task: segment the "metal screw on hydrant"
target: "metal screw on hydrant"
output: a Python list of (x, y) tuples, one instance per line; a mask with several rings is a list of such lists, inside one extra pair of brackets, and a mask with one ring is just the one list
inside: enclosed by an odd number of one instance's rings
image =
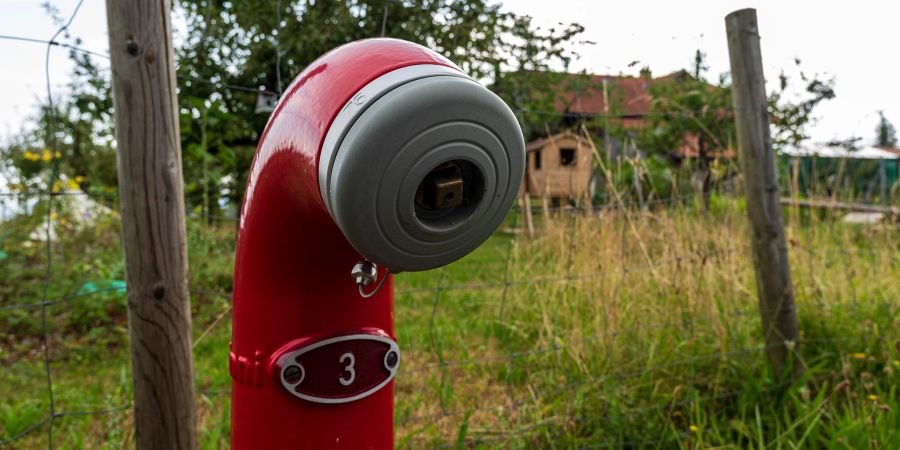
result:
[(355, 264), (351, 271), (351, 276), (359, 287), (365, 287), (374, 283), (377, 278), (377, 266), (373, 263), (369, 261), (362, 261)]
[(397, 364), (399, 360), (399, 354), (393, 351), (390, 351), (386, 356), (385, 362), (388, 368), (394, 368)]
[(291, 365), (286, 367), (283, 375), (285, 380), (289, 383), (294, 384), (298, 383), (304, 379), (305, 377), (304, 369), (298, 365)]

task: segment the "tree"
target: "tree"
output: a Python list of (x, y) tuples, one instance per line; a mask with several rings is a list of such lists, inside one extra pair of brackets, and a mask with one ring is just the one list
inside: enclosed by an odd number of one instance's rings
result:
[(640, 148), (652, 153), (683, 157), (680, 152), (692, 147), (696, 154), (696, 178), (706, 206), (713, 181), (710, 163), (718, 154), (734, 147), (734, 121), (731, 109), (731, 97), (730, 84), (724, 75), (714, 85), (705, 78), (708, 67), (705, 62), (705, 54), (697, 49), (691, 71), (681, 71), (650, 84), (649, 91), (651, 99), (648, 114), (649, 124), (641, 130), (637, 140)]
[(896, 130), (894, 126), (890, 123), (884, 115), (884, 111), (879, 111), (879, 122), (876, 128), (876, 145), (884, 147), (896, 147), (897, 143)]
[[(526, 141), (543, 134), (549, 129), (554, 131), (561, 126), (572, 125), (562, 123), (560, 115), (555, 114), (557, 102), (564, 101), (566, 94), (589, 90), (591, 77), (584, 71), (579, 74), (568, 74), (567, 70), (573, 57), (578, 56), (567, 51), (565, 45), (584, 30), (580, 24), (561, 24), (546, 30), (533, 26), (531, 16), (511, 17), (509, 25), (510, 38), (502, 41), (497, 49), (498, 56), (494, 68), (494, 81), (490, 88), (513, 107), (519, 119)], [(553, 63), (559, 63), (563, 71), (552, 70)]]
[[(255, 102), (261, 90), (279, 95), (293, 77), (324, 52), (347, 42), (382, 35), (421, 43), (450, 58), (473, 77), (486, 82), (504, 79), (506, 71), (543, 70), (553, 64), (567, 65), (566, 43), (582, 29), (575, 24), (545, 31), (533, 25), (531, 18), (501, 11), (501, 5), (490, 0), (350, 0), (338, 1), (282, 0), (276, 1), (178, 0), (174, 12), (184, 19), (185, 27), (175, 52), (179, 99), (185, 185), (187, 206), (205, 215), (216, 215), (223, 199), (233, 207), (240, 204), (250, 163), (269, 114), (255, 112)], [(98, 68), (92, 55), (72, 53), (77, 67), (69, 87), (70, 97), (56, 101), (66, 122), (58, 127), (63, 177), (81, 176), (95, 188), (115, 187), (114, 144), (108, 74)], [(41, 169), (21, 155), (43, 151), (40, 137), (46, 127), (38, 126), (16, 138), (4, 155), (24, 171)], [(533, 109), (531, 97), (514, 78), (494, 84), (499, 94), (521, 109)], [(39, 111), (36, 121), (46, 120), (46, 111)]]
[[(448, 57), (476, 79), (494, 78), (495, 90), (516, 108), (527, 109), (538, 96), (522, 94), (519, 80), (504, 77), (504, 73), (525, 70), (541, 70), (556, 61), (566, 65), (565, 44), (582, 29), (575, 24), (561, 29), (542, 30), (532, 24), (531, 18), (501, 11), (499, 4), (483, 0), (423, 0), (401, 1), (386, 0), (312, 1), (260, 1), (238, 2), (211, 0), (183, 0), (178, 3), (179, 11), (185, 16), (188, 30), (184, 41), (177, 51), (180, 92), (185, 115), (183, 123), (195, 129), (189, 134), (183, 133), (183, 148), (192, 149), (187, 158), (201, 158), (185, 170), (186, 179), (205, 180), (204, 186), (188, 186), (188, 199), (193, 205), (202, 202), (200, 192), (215, 191), (205, 197), (227, 193), (233, 204), (238, 204), (243, 194), (243, 185), (256, 144), (268, 115), (254, 113), (255, 93), (225, 88), (230, 85), (257, 87), (280, 93), (286, 83), (316, 57), (346, 42), (382, 35), (421, 43)], [(216, 136), (219, 142), (202, 141), (201, 136)], [(204, 118), (217, 116), (221, 119), (212, 124)], [(204, 171), (193, 178), (190, 173)]]
[(770, 110), (773, 146), (777, 150), (787, 147), (797, 147), (810, 138), (807, 132), (807, 126), (815, 123), (816, 119), (813, 113), (816, 107), (824, 101), (832, 99), (836, 96), (833, 79), (820, 79), (817, 74), (809, 78), (801, 67), (801, 62), (800, 58), (795, 58), (795, 68), (803, 87), (801, 93), (796, 93), (791, 83), (791, 78), (783, 70), (778, 76), (779, 83), (777, 89), (773, 89), (769, 95), (768, 102)]
[[(705, 55), (699, 50), (695, 53), (692, 70), (679, 72), (649, 84), (649, 92), (651, 99), (648, 113), (649, 125), (642, 128), (637, 137), (639, 147), (643, 150), (655, 154), (672, 155), (687, 147), (693, 146), (697, 152), (695, 176), (706, 201), (715, 180), (709, 166), (717, 153), (734, 149), (734, 121), (731, 98), (731, 81), (727, 74), (721, 75), (716, 83), (711, 83), (706, 77)], [(772, 124), (772, 139), (776, 149), (800, 145), (809, 138), (807, 127), (815, 121), (814, 110), (822, 102), (835, 97), (833, 79), (822, 80), (817, 76), (808, 77), (800, 68), (801, 61), (797, 58), (795, 62), (803, 88), (798, 93), (784, 72), (780, 73), (778, 86), (771, 91), (768, 100)]]
[[(42, 104), (30, 119), (35, 125), (24, 129), (14, 136), (0, 152), (0, 157), (15, 170), (18, 180), (17, 187), (22, 190), (47, 190), (41, 177), (50, 166), (55, 164), (61, 176), (50, 188), (55, 191), (80, 190), (96, 195), (109, 204), (113, 204), (112, 198), (107, 195), (116, 185), (116, 165), (114, 143), (115, 132), (112, 111), (112, 99), (108, 72), (98, 67), (90, 56), (76, 51), (70, 51), (70, 57), (75, 64), (72, 81), (66, 86), (65, 94), (55, 96), (52, 111), (47, 103)], [(50, 136), (49, 129), (54, 129), (55, 139)], [(50, 148), (51, 142), (56, 142), (55, 147)], [(54, 126), (49, 126), (52, 119)]]

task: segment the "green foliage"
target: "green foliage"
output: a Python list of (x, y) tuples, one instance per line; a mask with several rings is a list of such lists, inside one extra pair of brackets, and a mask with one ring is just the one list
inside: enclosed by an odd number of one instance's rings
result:
[[(440, 271), (402, 274), (396, 277), (396, 326), (405, 361), (395, 383), (398, 448), (579, 448), (592, 446), (670, 448), (870, 448), (896, 448), (900, 444), (898, 322), (898, 231), (892, 227), (852, 227), (811, 217), (789, 222), (790, 254), (803, 341), (799, 353), (808, 367), (806, 377), (786, 386), (772, 377), (762, 352), (743, 206), (734, 198), (712, 194), (710, 211), (701, 215), (691, 206), (627, 213), (609, 211), (598, 217), (555, 215), (540, 225), (538, 238), (498, 233), (472, 254)], [(125, 407), (109, 414), (59, 417), (54, 423), (55, 448), (118, 448), (132, 446), (131, 393), (124, 302), (119, 293), (98, 293), (47, 307), (56, 411), (98, 410)], [(231, 288), (234, 223), (188, 222), (199, 437), (202, 449), (227, 447), (229, 432), (228, 368), (224, 358), (230, 337), (228, 292)], [(0, 350), (0, 440), (9, 438), (45, 417), (48, 411), (39, 328), (4, 324)], [(51, 297), (84, 289), (85, 281), (121, 279), (122, 273), (117, 220), (112, 217), (91, 230), (65, 233), (55, 246)], [(0, 295), (0, 306), (37, 301), (43, 283), (41, 249), (21, 244), (34, 225), (23, 221), (3, 227), (10, 233), (3, 245), (11, 256), (0, 267), (0, 288), (18, 290)], [(26, 436), (15, 448), (47, 447), (45, 427)], [(40, 310), (30, 309), (20, 319), (38, 323)], [(98, 304), (113, 307), (98, 315)]]
[(705, 73), (708, 69), (705, 63), (705, 55), (698, 50), (695, 57), (695, 63), (692, 73), (682, 71), (650, 84), (649, 93), (651, 100), (648, 114), (650, 123), (642, 129), (637, 138), (639, 148), (654, 153), (670, 156), (687, 145), (692, 146), (701, 160), (709, 158), (717, 152), (733, 149), (735, 136), (730, 85), (723, 76), (717, 84), (711, 84), (705, 77)]
[[(556, 61), (566, 66), (571, 57), (565, 45), (583, 29), (575, 24), (543, 30), (533, 25), (531, 18), (501, 11), (501, 4), (486, 0), (433, 0), (257, 1), (182, 0), (175, 3), (174, 13), (186, 24), (175, 49), (183, 166), (188, 208), (208, 217), (218, 215), (220, 208), (235, 209), (239, 206), (252, 157), (269, 114), (254, 112), (258, 92), (281, 93), (289, 81), (318, 56), (346, 42), (383, 35), (421, 43), (448, 57), (478, 80), (503, 79), (505, 71), (544, 70)], [(79, 188), (88, 192), (103, 192), (114, 189), (116, 182), (112, 104), (108, 72), (99, 68), (91, 55), (72, 52), (76, 67), (66, 93), (55, 102), (57, 148), (47, 150), (58, 158), (44, 161), (41, 154), (53, 140), (46, 133), (50, 119), (49, 108), (43, 104), (34, 119), (35, 125), (14, 137), (0, 156), (0, 160), (15, 168), (20, 181), (13, 186), (20, 189), (47, 189), (40, 179), (54, 160), (63, 181), (60, 188)], [(514, 77), (504, 83), (496, 83), (499, 92), (507, 98), (517, 95), (515, 105), (524, 109), (535, 109)], [(542, 97), (536, 103), (547, 104)]]
[(710, 166), (711, 162), (735, 146), (734, 116), (732, 111), (731, 90), (726, 78), (722, 76), (717, 84), (712, 84), (704, 77), (708, 68), (705, 63), (705, 54), (698, 50), (695, 55), (694, 66), (691, 72), (681, 71), (664, 78), (654, 80), (646, 79), (649, 86), (650, 103), (647, 123), (636, 133), (628, 129), (612, 131), (617, 134), (637, 135), (634, 139), (640, 149), (655, 155), (664, 156), (673, 161), (679, 161), (685, 157), (685, 153), (692, 154), (697, 167), (688, 167), (694, 170), (699, 181), (699, 191), (704, 194), (704, 200), (716, 181)]
[[(731, 81), (727, 75), (721, 75), (716, 83), (707, 80), (705, 54), (697, 50), (691, 70), (678, 72), (663, 78), (651, 79), (648, 71), (641, 72), (648, 85), (648, 92), (651, 99), (646, 124), (638, 130), (615, 122), (605, 126), (612, 137), (626, 141), (633, 140), (640, 149), (653, 155), (664, 157), (671, 161), (681, 161), (686, 150), (695, 154), (685, 171), (693, 172), (694, 183), (705, 197), (713, 187), (721, 187), (723, 182), (731, 182), (738, 170), (736, 161), (720, 158), (736, 152), (736, 134), (731, 89)], [(833, 80), (820, 80), (818, 76), (808, 77), (800, 68), (800, 59), (796, 63), (800, 79), (804, 84), (802, 93), (796, 93), (787, 76), (782, 71), (778, 88), (772, 91), (768, 99), (771, 118), (773, 143), (777, 150), (786, 146), (798, 146), (808, 139), (807, 127), (815, 121), (814, 110), (821, 102), (834, 98)], [(617, 103), (613, 103), (613, 108), (620, 108)]]
[(565, 46), (584, 30), (580, 24), (564, 24), (545, 30), (532, 26), (532, 18), (527, 16), (513, 17), (507, 31), (513, 38), (499, 42), (497, 53), (500, 57), (494, 61), (494, 82), (490, 88), (508, 103), (517, 113), (526, 141), (558, 131), (571, 124), (560, 120), (560, 116), (556, 113), (559, 104), (564, 104), (571, 95), (590, 90), (593, 79), (585, 72), (574, 74), (550, 70), (556, 63), (566, 69), (574, 55), (567, 51)]
[(778, 88), (771, 91), (768, 100), (772, 126), (772, 142), (776, 150), (788, 147), (799, 147), (804, 141), (808, 140), (807, 127), (815, 122), (814, 110), (821, 102), (832, 99), (836, 96), (833, 79), (819, 79), (818, 75), (810, 77), (801, 69), (801, 61), (798, 57), (795, 61), (795, 68), (799, 73), (799, 78), (803, 86), (803, 94), (794, 93), (791, 78), (783, 70), (778, 76), (779, 81)]
[(0, 429), (4, 430), (6, 436), (13, 436), (23, 432), (30, 426), (42, 419), (44, 415), (41, 406), (37, 401), (30, 399), (26, 399), (17, 404), (9, 403), (5, 402), (0, 404)]
[[(557, 133), (574, 126), (581, 121), (567, 117), (559, 111), (560, 107), (567, 112), (571, 102), (576, 96), (597, 88), (591, 76), (584, 71), (574, 74), (550, 70), (550, 64), (554, 59), (565, 61), (567, 57), (560, 53), (554, 54), (542, 54), (533, 61), (519, 60), (519, 69), (501, 73), (490, 88), (508, 103), (516, 112), (520, 122), (526, 142), (550, 134)], [(560, 33), (573, 36), (580, 32), (580, 26), (573, 25)]]
[[(100, 193), (114, 190), (116, 185), (116, 165), (114, 145), (115, 132), (112, 111), (112, 98), (108, 71), (98, 66), (89, 55), (72, 51), (69, 56), (75, 64), (74, 71), (63, 95), (55, 95), (53, 109), (46, 103), (42, 104), (32, 118), (34, 125), (11, 137), (6, 146), (0, 149), (0, 157), (8, 167), (15, 169), (14, 175), (19, 179), (13, 186), (21, 190), (48, 190), (45, 173), (55, 164), (62, 178), (52, 187), (54, 191), (69, 190), (82, 190), (86, 192)], [(56, 147), (50, 148), (51, 142), (56, 142)], [(55, 136), (48, 134), (52, 128)]]
[[(74, 64), (72, 76), (61, 96), (57, 91), (52, 103), (42, 100), (29, 120), (30, 125), (26, 125), (15, 135), (11, 136), (0, 150), (0, 170), (14, 182), (8, 186), (16, 190), (82, 190), (86, 192), (104, 192), (115, 188), (116, 168), (114, 148), (114, 126), (110, 78), (107, 70), (98, 66), (90, 55), (70, 49), (69, 57)], [(61, 27), (66, 21), (57, 8), (48, 2), (42, 5), (54, 23)], [(70, 35), (67, 29), (58, 40), (70, 40), (76, 46), (81, 44), (81, 40)], [(52, 186), (48, 185), (47, 176), (52, 166), (54, 175)]]
[(246, 178), (241, 176), (248, 170), (255, 147), (250, 145), (243, 146), (236, 142), (242, 135), (239, 116), (228, 113), (221, 99), (211, 100), (186, 95), (180, 97), (181, 109), (179, 118), (182, 141), (182, 155), (185, 185), (186, 204), (197, 209), (205, 217), (217, 216), (221, 206), (220, 199), (228, 199), (228, 205), (236, 205), (239, 201)]
[(897, 143), (896, 129), (884, 115), (884, 111), (879, 111), (879, 122), (876, 128), (876, 145), (887, 147), (896, 147)]
[[(814, 198), (831, 197), (839, 200), (853, 202), (891, 204), (900, 204), (900, 196), (898, 190), (898, 162), (889, 160), (845, 158), (829, 158), (814, 156), (797, 157), (783, 156), (779, 158), (779, 178), (782, 182), (782, 190), (787, 194)], [(856, 147), (853, 142), (845, 142), (846, 147), (853, 151)]]
[(674, 166), (665, 156), (652, 153), (643, 158), (638, 155), (621, 157), (607, 163), (608, 172), (596, 171), (594, 175), (599, 184), (593, 199), (595, 206), (612, 202), (617, 198), (630, 205), (639, 205), (643, 203), (654, 204), (661, 202), (678, 202), (694, 194), (695, 190), (691, 183), (690, 171)]
[[(482, 0), (349, 1), (335, 2), (291, 1), (269, 2), (193, 1), (183, 0), (177, 3), (179, 13), (186, 18), (187, 30), (183, 43), (177, 50), (179, 85), (182, 108), (182, 141), (185, 151), (185, 174), (195, 174), (199, 184), (188, 187), (191, 204), (204, 206), (205, 211), (216, 206), (209, 201), (225, 194), (235, 206), (243, 196), (243, 185), (258, 138), (268, 115), (254, 113), (255, 93), (220, 88), (224, 85), (259, 86), (280, 93), (287, 82), (313, 60), (330, 49), (351, 41), (380, 36), (384, 24), (384, 36), (421, 43), (448, 57), (478, 80), (505, 70), (515, 70), (520, 67), (544, 68), (555, 59), (564, 58), (564, 44), (582, 29), (572, 25), (564, 31), (541, 32), (531, 24), (531, 19), (500, 11), (500, 4)], [(504, 67), (506, 61), (517, 61), (518, 67)]]

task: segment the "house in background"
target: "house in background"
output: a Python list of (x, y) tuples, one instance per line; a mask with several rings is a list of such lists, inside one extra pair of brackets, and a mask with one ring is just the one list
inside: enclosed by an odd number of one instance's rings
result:
[(592, 161), (594, 146), (586, 137), (569, 130), (535, 140), (526, 145), (526, 160), (525, 177), (520, 193), (523, 203), (524, 220), (530, 237), (535, 233), (530, 200), (532, 196), (540, 198), (545, 218), (549, 216), (550, 206), (557, 207), (572, 201), (578, 206), (591, 206), (593, 168)]
[[(531, 197), (541, 198), (545, 213), (551, 205), (563, 205), (567, 200), (577, 205), (591, 205), (596, 176), (593, 163), (593, 144), (588, 137), (580, 132), (580, 125), (587, 122), (587, 134), (604, 140), (604, 147), (596, 149), (601, 155), (613, 160), (623, 157), (643, 156), (644, 152), (636, 146), (634, 138), (640, 130), (653, 125), (652, 88), (656, 85), (690, 79), (691, 75), (684, 71), (679, 71), (653, 79), (647, 72), (637, 77), (629, 76), (569, 74), (528, 72), (532, 85), (540, 86), (536, 95), (548, 90), (559, 94), (553, 99), (552, 111), (533, 111), (537, 114), (548, 114), (559, 117), (558, 126), (565, 131), (548, 136), (533, 127), (530, 131), (541, 136), (526, 145), (527, 156), (526, 173), (523, 190), (527, 224), (531, 234), (530, 205)], [(668, 161), (677, 166), (686, 161), (699, 159), (701, 155), (698, 136), (685, 134), (678, 148), (668, 149)], [(706, 161), (736, 158), (734, 150), (708, 151), (704, 152)], [(630, 137), (606, 139), (608, 129), (634, 130)], [(707, 89), (722, 89), (706, 83)], [(635, 181), (640, 198), (640, 181)], [(544, 75), (553, 80), (539, 79)]]
[[(637, 130), (651, 125), (651, 86), (685, 79), (691, 76), (686, 71), (682, 70), (659, 77), (653, 78), (646, 74), (637, 77), (608, 75), (585, 75), (570, 74), (561, 84), (567, 88), (558, 90), (563, 93), (556, 100), (554, 106), (555, 112), (561, 114), (565, 125), (574, 125), (588, 118), (602, 117), (613, 113), (615, 124), (623, 128)], [(668, 157), (672, 163), (679, 164), (687, 159), (698, 158), (700, 154), (697, 136), (685, 135), (683, 143), (680, 147), (672, 149)], [(604, 150), (611, 159), (641, 153), (632, 141), (611, 139)], [(707, 157), (711, 159), (731, 159), (737, 155), (732, 149), (720, 152), (710, 152)], [(606, 132), (601, 125), (590, 130), (596, 137), (605, 139)], [(711, 90), (716, 86), (708, 85)]]
[(585, 137), (575, 133), (570, 130), (533, 141), (526, 145), (527, 160), (523, 188), (525, 194), (545, 199), (545, 204), (549, 202), (555, 205), (561, 204), (564, 200), (574, 200), (577, 205), (590, 205), (591, 195), (590, 188), (592, 173), (592, 146)]

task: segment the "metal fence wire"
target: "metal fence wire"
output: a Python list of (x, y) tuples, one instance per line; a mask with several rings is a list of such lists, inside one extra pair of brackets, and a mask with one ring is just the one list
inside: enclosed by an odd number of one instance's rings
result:
[[(415, 344), (400, 342), (405, 353), (416, 356), (402, 367), (396, 382), (403, 386), (406, 379), (430, 379), (438, 393), (449, 388), (460, 369), (478, 373), (501, 370), (511, 373), (527, 365), (529, 376), (535, 378), (560, 369), (559, 355), (574, 355), (610, 339), (627, 339), (652, 330), (678, 330), (685, 333), (735, 321), (756, 323), (759, 313), (752, 303), (723, 307), (708, 317), (670, 315), (658, 320), (639, 318), (620, 329), (608, 329), (598, 333), (585, 328), (574, 339), (559, 339), (526, 349), (499, 338), (500, 348), (479, 355), (480, 348), (469, 348), (463, 338), (447, 338), (456, 330), (441, 321), (442, 309), (465, 307), (491, 308), (497, 311), (496, 323), (510, 326), (515, 320), (510, 301), (512, 295), (526, 296), (553, 289), (555, 304), (548, 305), (550, 322), (558, 321), (561, 308), (604, 301), (582, 286), (599, 280), (621, 283), (625, 277), (652, 278), (656, 269), (679, 266), (748, 264), (748, 248), (737, 243), (726, 247), (706, 248), (654, 258), (630, 258), (622, 253), (623, 260), (603, 270), (588, 270), (575, 266), (579, 247), (577, 228), (594, 214), (619, 213), (651, 221), (655, 212), (644, 213), (634, 204), (609, 204), (586, 207), (559, 207), (552, 210), (548, 227), (561, 226), (564, 238), (555, 257), (563, 264), (550, 270), (522, 271), (517, 247), (526, 239), (516, 217), (524, 212), (517, 206), (506, 224), (506, 244), (494, 250), (504, 258), (472, 264), (481, 276), (474, 279), (458, 278), (456, 268), (459, 263), (437, 270), (429, 287), (400, 278), (395, 294), (399, 303), (408, 305), (404, 312), (425, 307), (429, 314), (410, 319), (427, 325), (424, 338), (420, 336)], [(650, 373), (678, 371), (682, 367), (700, 364), (727, 365), (761, 358), (766, 345), (751, 345), (737, 348), (723, 347), (708, 353), (686, 354), (674, 359), (630, 367), (606, 367), (600, 372), (588, 370), (549, 386), (530, 385), (507, 379), (502, 399), (480, 398), (450, 402), (445, 395), (437, 395), (430, 413), (418, 414), (405, 409), (401, 396), (395, 424), (404, 431), (425, 425), (468, 420), (479, 415), (508, 415), (527, 412), (542, 401), (564, 398), (607, 382), (623, 383)], [(121, 287), (107, 287), (84, 293), (74, 293), (53, 298), (44, 295), (36, 301), (0, 305), (0, 314), (15, 311), (39, 311), (41, 319), (41, 339), (47, 414), (14, 435), (5, 437), (1, 445), (12, 446), (43, 428), (50, 449), (55, 447), (54, 423), (63, 418), (128, 414), (130, 403), (90, 409), (61, 410), (54, 399), (55, 390), (47, 320), (49, 308), (66, 308), (71, 302), (121, 291)], [(746, 392), (742, 389), (699, 391), (683, 397), (666, 398), (655, 405), (631, 409), (616, 419), (632, 421), (648, 414), (657, 414), (710, 402), (728, 402), (744, 394), (765, 395), (781, 391), (784, 386), (772, 385), (763, 392)], [(467, 446), (500, 445), (508, 439), (537, 428), (548, 429), (597, 420), (578, 411), (522, 427), (472, 430), (465, 441)], [(897, 314), (896, 298), (886, 291), (883, 297), (867, 303), (803, 304), (800, 309), (809, 314), (823, 314), (837, 309), (842, 314), (864, 313), (879, 304), (887, 311)], [(808, 260), (825, 262), (837, 256), (873, 254), (874, 249), (810, 248), (795, 243), (791, 248), (801, 265)], [(583, 448), (610, 448), (658, 446), (676, 440), (692, 437), (690, 431), (639, 441), (631, 439), (595, 442)], [(884, 336), (859, 335), (807, 336), (796, 345), (836, 345), (840, 343), (884, 340)], [(227, 332), (230, 307), (218, 313), (209, 323), (197, 324), (195, 345), (212, 334)], [(196, 287), (190, 291), (194, 298), (218, 296), (230, 301), (230, 294), (212, 287)], [(658, 201), (657, 210), (666, 211), (685, 207), (687, 196)], [(198, 389), (198, 395), (221, 398), (228, 395), (228, 389)], [(897, 254), (887, 253), (888, 261), (870, 258), (872, 271), (880, 264), (898, 264)], [(45, 284), (53, 283), (52, 252), (48, 250)], [(448, 339), (458, 344), (453, 356), (447, 354)], [(403, 335), (406, 317), (398, 316), (399, 333)], [(622, 219), (621, 238), (628, 239), (629, 230)], [(503, 332), (501, 327), (487, 332), (489, 338)], [(53, 246), (49, 233), (45, 233), (47, 250)], [(48, 204), (55, 195), (40, 194)], [(449, 440), (437, 448), (457, 446)], [(807, 284), (809, 280), (799, 279), (797, 284)]]
[[(544, 401), (577, 397), (581, 391), (609, 382), (624, 383), (650, 373), (674, 373), (691, 364), (719, 368), (761, 359), (766, 345), (735, 345), (727, 339), (710, 345), (705, 353), (689, 347), (671, 358), (637, 358), (629, 365), (617, 366), (611, 356), (608, 362), (588, 351), (615, 340), (640, 340), (641, 332), (671, 330), (684, 336), (745, 322), (757, 328), (760, 312), (754, 303), (727, 303), (726, 299), (753, 298), (752, 293), (739, 292), (737, 268), (750, 265), (748, 245), (728, 241), (726, 246), (710, 246), (698, 239), (695, 249), (673, 253), (663, 247), (649, 250), (644, 243), (653, 226), (638, 227), (634, 222), (653, 223), (655, 212), (691, 208), (699, 196), (689, 193), (663, 198), (624, 199), (618, 196), (600, 197), (598, 204), (537, 207), (531, 212), (545, 221), (546, 234), (560, 237), (544, 254), (522, 255), (522, 247), (529, 242), (519, 218), (524, 207), (516, 206), (498, 237), (507, 241), (492, 250), (504, 256), (485, 263), (466, 260), (440, 269), (428, 276), (399, 276), (395, 295), (402, 310), (396, 322), (406, 359), (397, 377), (398, 402), (395, 422), (405, 442), (415, 442), (416, 435), (429, 426), (454, 431), (475, 418), (490, 416), (486, 426), (470, 428), (461, 441), (464, 446), (499, 445), (538, 429), (549, 430), (543, 443), (553, 448), (560, 436), (552, 430), (574, 428), (607, 415), (626, 422), (706, 403), (728, 402), (746, 394), (764, 397), (784, 390), (784, 385), (773, 383), (762, 392), (718, 387), (698, 388), (679, 396), (662, 396), (655, 405), (632, 408), (620, 415), (612, 402), (594, 405), (596, 414), (574, 409), (548, 415), (534, 407)], [(15, 433), (1, 435), (0, 446), (15, 448), (43, 430), (49, 449), (59, 446), (53, 428), (63, 418), (129, 415), (132, 405), (127, 403), (77, 409), (61, 408), (57, 400), (52, 344), (67, 337), (50, 335), (50, 310), (124, 291), (117, 286), (50, 297), (54, 276), (54, 249), (63, 243), (53, 241), (54, 203), (61, 198), (79, 196), (115, 198), (115, 193), (53, 190), (61, 162), (55, 158), (48, 174), (46, 191), (0, 191), (0, 199), (32, 200), (46, 204), (43, 219), (44, 275), (40, 297), (0, 303), (0, 314), (31, 312), (39, 315), (41, 369), (44, 380), (41, 399), (34, 398), (45, 412)], [(645, 317), (642, 310), (619, 319), (620, 326), (596, 326), (593, 321), (612, 320), (602, 315), (602, 305), (622, 294), (624, 282), (647, 282), (678, 291), (681, 277), (695, 277), (701, 284), (709, 267), (729, 273), (731, 285), (721, 287), (714, 306), (700, 316), (674, 303), (661, 318)], [(869, 270), (874, 274), (898, 264), (898, 252), (884, 254), (872, 248), (813, 248), (796, 241), (789, 247), (802, 275), (795, 280), (799, 290), (816, 290), (816, 268), (837, 257), (854, 256), (869, 266), (846, 270)], [(615, 215), (619, 229), (602, 231), (616, 234), (622, 243), (617, 261), (583, 262), (579, 230), (599, 224), (602, 215)], [(850, 303), (805, 302), (798, 308), (810, 316), (829, 313), (865, 315), (876, 309), (894, 317), (899, 313), (897, 292), (882, 291), (876, 298)], [(45, 81), (50, 114), (48, 149), (58, 147), (50, 77), (50, 51), (57, 47), (105, 58), (106, 54), (57, 41), (76, 17), (81, 6), (80, 0), (64, 23), (48, 41), (0, 35), (0, 39), (26, 40), (46, 45)], [(647, 436), (646, 440), (597, 438), (580, 448), (626, 448), (665, 447), (694, 435), (688, 430), (677, 430), (662, 436)], [(845, 333), (836, 335), (809, 335), (794, 343), (797, 347), (879, 342), (897, 336), (861, 333)], [(475, 397), (461, 399), (450, 394), (463, 369), (501, 384), (496, 390), (475, 391)], [(204, 323), (196, 323), (194, 348), (211, 336), (228, 332), (230, 305)], [(466, 331), (467, 324), (447, 323), (447, 309), (471, 308), (479, 329)], [(520, 324), (524, 306), (541, 308), (542, 331), (526, 330)], [(193, 298), (217, 297), (230, 304), (230, 294), (218, 286), (192, 286)], [(216, 380), (219, 387), (198, 389), (198, 395), (227, 402), (227, 380)], [(529, 413), (539, 418), (524, 427), (503, 419)], [(441, 433), (447, 442), (427, 441), (433, 447), (459, 447), (451, 431)], [(208, 226), (237, 220), (228, 216), (194, 217)], [(191, 79), (229, 89), (259, 92), (257, 88), (230, 85), (211, 80)], [(422, 391), (434, 391), (434, 399), (416, 395), (412, 382)], [(580, 308), (591, 306), (598, 315), (585, 318)], [(560, 114), (556, 112), (518, 109), (517, 113)], [(671, 278), (660, 279), (659, 270), (669, 267)], [(625, 114), (604, 114), (596, 117), (627, 118)], [(849, 357), (845, 346), (836, 349), (845, 358)], [(680, 110), (658, 115), (686, 115)], [(476, 274), (458, 272), (463, 265)], [(545, 379), (556, 372), (566, 376)], [(566, 330), (569, 335), (548, 330)]]

